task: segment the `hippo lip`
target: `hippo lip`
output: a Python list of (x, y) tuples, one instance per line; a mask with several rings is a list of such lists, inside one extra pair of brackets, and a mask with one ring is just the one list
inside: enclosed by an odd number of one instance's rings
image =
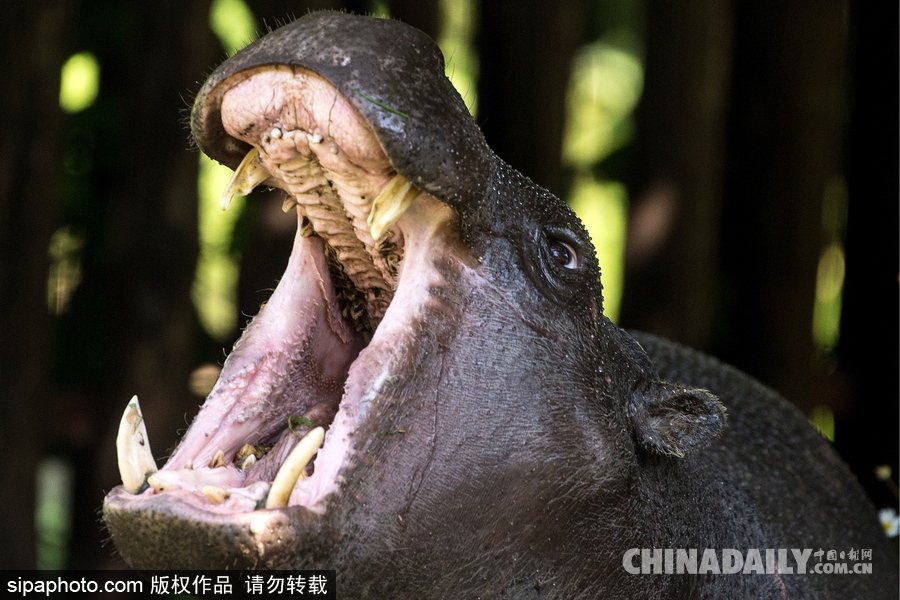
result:
[[(339, 92), (325, 80), (306, 70), (275, 65), (243, 71), (222, 82), (206, 101), (220, 103), (225, 130), (253, 147), (223, 195), (223, 209), (233, 194), (245, 194), (259, 183), (282, 188), (290, 194), (284, 208), (297, 212), (298, 230), (285, 274), (269, 300), (234, 347), (212, 392), (166, 465), (148, 477), (146, 487), (134, 495), (118, 490), (114, 499), (133, 510), (144, 507), (192, 519), (218, 519), (245, 514), (262, 508), (301, 507), (316, 515), (326, 512), (329, 496), (340, 488), (345, 469), (352, 463), (355, 437), (371, 406), (398, 372), (398, 354), (410, 351), (421, 311), (434, 309), (434, 291), (447, 284), (437, 263), (447, 264), (453, 211), (445, 204), (412, 186), (396, 172), (369, 126)], [(309, 466), (292, 466), (302, 474), (282, 501), (272, 502), (274, 479), (281, 477), (294, 447), (312, 443), (298, 440), (317, 426), (329, 427), (318, 455)]]

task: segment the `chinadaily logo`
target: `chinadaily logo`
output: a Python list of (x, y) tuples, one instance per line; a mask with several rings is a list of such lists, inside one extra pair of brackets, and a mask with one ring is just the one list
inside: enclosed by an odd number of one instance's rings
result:
[(630, 574), (834, 574), (872, 574), (872, 549), (831, 550), (817, 549), (689, 549), (631, 548), (624, 553), (622, 563), (623, 569)]

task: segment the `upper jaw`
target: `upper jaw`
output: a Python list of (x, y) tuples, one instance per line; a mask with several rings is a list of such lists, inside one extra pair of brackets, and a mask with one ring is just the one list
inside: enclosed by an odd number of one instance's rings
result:
[(223, 206), (232, 193), (244, 194), (249, 191), (243, 181), (266, 182), (285, 190), (289, 195), (285, 208), (296, 206), (298, 212), (327, 243), (349, 284), (335, 283), (342, 293), (352, 293), (347, 302), (363, 304), (351, 318), (364, 329), (377, 324), (390, 302), (397, 273), (397, 258), (402, 250), (402, 236), (392, 230), (398, 218), (420, 192), (396, 172), (372, 130), (350, 103), (328, 82), (305, 69), (270, 66), (249, 70), (222, 94), (221, 113), (224, 128), (234, 137), (253, 146), (238, 171), (223, 195)]
[(495, 158), (460, 96), (444, 73), (443, 57), (434, 42), (423, 33), (398, 21), (363, 17), (320, 10), (269, 33), (224, 62), (209, 76), (195, 100), (191, 116), (192, 135), (200, 149), (212, 158), (235, 169), (250, 149), (250, 144), (227, 133), (221, 113), (223, 97), (235, 83), (257, 69), (279, 65), (291, 70), (304, 69), (330, 82), (371, 128), (396, 171), (418, 188), (450, 205), (459, 214), (476, 209), (488, 190)]

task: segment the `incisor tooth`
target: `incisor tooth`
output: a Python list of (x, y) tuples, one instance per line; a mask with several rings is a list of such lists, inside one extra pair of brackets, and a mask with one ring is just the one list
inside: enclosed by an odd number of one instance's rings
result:
[(147, 477), (147, 482), (157, 493), (161, 493), (167, 491), (175, 489), (179, 489), (179, 486), (165, 480), (154, 475), (150, 475), (152, 476)]
[(129, 403), (120, 421), (116, 442), (118, 459), (118, 466), (125, 489), (131, 493), (135, 493), (143, 486), (148, 475), (154, 473), (157, 469), (150, 447), (145, 424), (141, 412), (137, 396), (134, 396)]
[(395, 224), (416, 197), (420, 194), (420, 190), (414, 186), (400, 175), (396, 175), (383, 189), (373, 202), (371, 211), (367, 219), (367, 224), (374, 242), (378, 242), (387, 230)]
[(220, 199), (221, 210), (227, 210), (230, 205), (233, 196), (246, 196), (258, 185), (267, 179), (270, 175), (260, 162), (258, 149), (254, 147), (246, 155), (232, 175)]
[(323, 427), (316, 427), (300, 440), (290, 453), (279, 470), (274, 479), (266, 501), (266, 508), (278, 508), (287, 506), (293, 488), (313, 456), (317, 453), (323, 442), (325, 433)]
[(201, 493), (213, 504), (221, 504), (230, 497), (230, 493), (219, 487), (211, 485), (207, 485), (201, 489)]

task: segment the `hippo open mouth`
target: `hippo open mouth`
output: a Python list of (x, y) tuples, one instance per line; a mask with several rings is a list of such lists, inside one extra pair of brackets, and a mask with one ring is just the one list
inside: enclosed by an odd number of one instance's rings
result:
[[(298, 505), (322, 514), (328, 494), (338, 489), (340, 470), (347, 465), (352, 439), (371, 399), (392, 375), (391, 354), (402, 351), (416, 332), (416, 318), (426, 304), (436, 304), (434, 291), (446, 283), (434, 258), (446, 265), (453, 255), (446, 246), (452, 237), (451, 209), (409, 183), (394, 169), (370, 127), (333, 85), (309, 70), (275, 65), (243, 71), (225, 80), (205, 98), (205, 107), (215, 107), (228, 134), (252, 146), (222, 196), (225, 209), (233, 194), (246, 194), (260, 184), (282, 188), (289, 194), (283, 209), (297, 212), (298, 230), (286, 272), (271, 297), (234, 348), (217, 383), (175, 452), (162, 469), (150, 474), (144, 486), (146, 464), (126, 447), (120, 448), (120, 469), (128, 487), (140, 487), (147, 497), (161, 494), (209, 512), (231, 513)], [(122, 445), (144, 441), (126, 427)], [(325, 441), (316, 462), (309, 462)]]
[[(335, 569), (342, 598), (479, 598), (896, 597), (896, 564), (861, 490), (824, 441), (785, 401), (758, 383), (713, 359), (653, 337), (623, 332), (603, 316), (598, 266), (587, 232), (569, 207), (495, 156), (445, 75), (442, 54), (425, 34), (396, 22), (322, 11), (277, 29), (227, 60), (209, 78), (193, 104), (192, 133), (202, 151), (236, 170), (222, 201), (263, 184), (287, 191), (286, 210), (297, 212), (298, 232), (286, 271), (271, 298), (238, 341), (213, 391), (167, 464), (157, 472), (136, 402), (125, 411), (119, 438), (123, 481), (104, 500), (104, 521), (121, 556), (137, 569)], [(782, 577), (779, 572), (744, 574), (672, 577), (636, 573), (630, 558), (654, 548), (874, 548), (875, 570), (865, 577)]]
[(346, 514), (361, 507), (360, 497), (384, 486), (390, 493), (375, 492), (380, 508), (404, 502), (421, 474), (408, 457), (433, 441), (434, 395), (447, 380), (443, 365), (477, 290), (493, 286), (478, 269), (483, 257), (463, 231), (464, 209), (485, 199), (493, 167), (489, 148), (443, 71), (443, 56), (426, 35), (396, 22), (323, 12), (312, 14), (267, 35), (221, 64), (199, 92), (191, 116), (192, 135), (202, 151), (236, 171), (222, 197), (222, 207), (261, 184), (286, 191), (285, 212), (295, 211), (299, 226), (286, 271), (271, 297), (249, 325), (227, 359), (218, 380), (181, 442), (163, 467), (157, 471), (136, 400), (125, 410), (117, 446), (124, 485), (111, 490), (104, 502), (104, 520), (120, 554), (136, 568), (242, 568), (335, 564), (323, 558), (347, 531)]

